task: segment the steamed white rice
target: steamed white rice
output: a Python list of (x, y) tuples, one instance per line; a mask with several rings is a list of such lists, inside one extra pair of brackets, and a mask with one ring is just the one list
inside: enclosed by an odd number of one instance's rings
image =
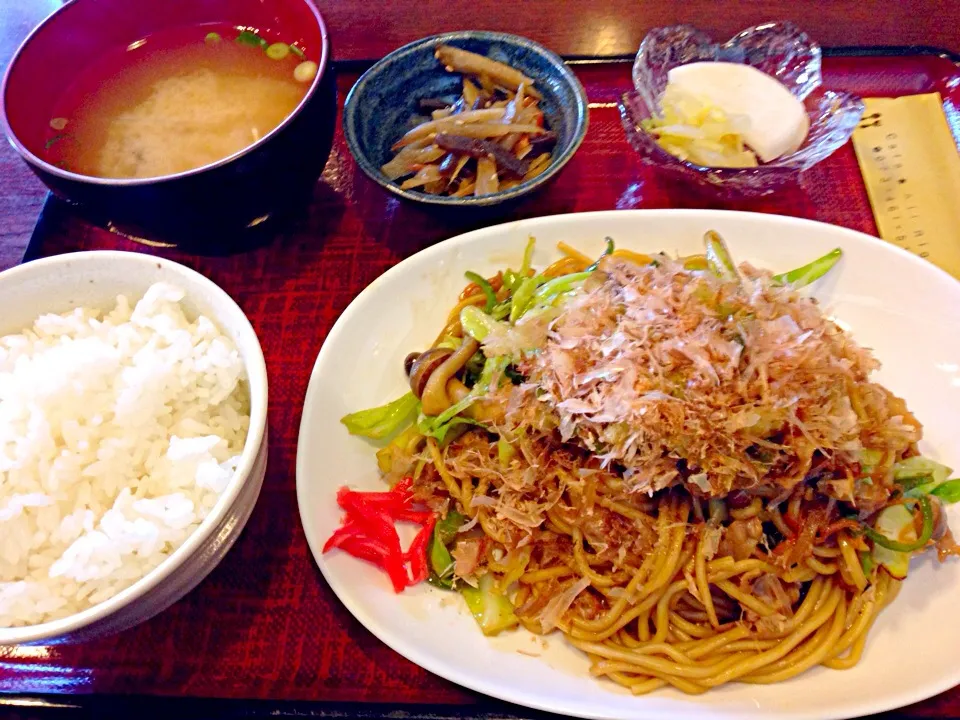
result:
[(241, 358), (234, 344), (205, 316), (190, 322), (179, 304), (185, 293), (170, 285), (156, 283), (134, 307), (121, 295), (114, 309), (79, 308), (63, 315), (46, 314), (21, 333), (0, 338), (0, 626), (30, 625), (70, 615), (105, 600), (137, 581), (173, 553), (209, 513), (235, 472), (249, 425), (249, 401)]

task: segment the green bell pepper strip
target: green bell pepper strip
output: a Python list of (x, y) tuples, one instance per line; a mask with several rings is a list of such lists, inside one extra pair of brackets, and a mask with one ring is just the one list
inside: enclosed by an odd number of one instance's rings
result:
[(613, 239), (609, 237), (606, 237), (606, 249), (596, 261), (586, 268), (586, 272), (591, 273), (597, 270), (602, 259), (612, 254), (615, 249), (615, 244)]
[(793, 286), (797, 288), (806, 286), (821, 278), (834, 267), (843, 254), (841, 248), (835, 248), (823, 256), (801, 267), (774, 276), (773, 280), (776, 284)]
[(458, 530), (466, 521), (466, 517), (454, 510), (450, 510), (445, 517), (436, 524), (434, 531), (434, 536), (439, 542), (445, 546), (449, 546), (451, 542), (456, 536)]
[(869, 526), (864, 526), (864, 534), (876, 544), (889, 550), (906, 553), (915, 551), (924, 547), (931, 538), (933, 531), (933, 513), (931, 505), (926, 496), (921, 496), (916, 499), (920, 506), (922, 517), (922, 529), (916, 541), (909, 543), (904, 543), (891, 539)]
[(478, 274), (468, 270), (465, 274), (466, 279), (478, 286), (486, 297), (486, 304), (484, 309), (486, 313), (491, 313), (497, 302), (496, 294), (489, 281)]
[(938, 485), (931, 490), (929, 494), (935, 496), (943, 502), (949, 504), (960, 501), (960, 478), (949, 480)]

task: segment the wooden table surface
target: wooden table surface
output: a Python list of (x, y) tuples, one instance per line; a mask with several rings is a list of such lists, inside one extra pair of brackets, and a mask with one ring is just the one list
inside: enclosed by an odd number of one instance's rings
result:
[[(882, 46), (927, 45), (960, 52), (960, 2), (935, 2), (931, 0), (888, 0), (884, 3), (835, 0), (789, 3), (785, 0), (754, 0), (750, 1), (678, 0), (613, 0), (589, 4), (584, 0), (527, 0), (499, 3), (477, 0), (468, 3), (451, 0), (395, 0), (385, 3), (354, 0), (329, 0), (320, 3), (331, 30), (336, 59), (361, 61), (376, 58), (405, 43), (428, 34), (464, 28), (510, 31), (530, 37), (567, 56), (612, 56), (632, 54), (651, 27), (687, 21), (721, 38), (768, 18), (793, 20), (826, 46)], [(19, 263), (45, 196), (45, 190), (6, 143), (0, 144), (0, 270)], [(15, 49), (35, 24), (61, 4), (59, 0), (0, 0), (0, 70), (5, 69)], [(960, 716), (960, 690), (954, 690), (907, 711), (910, 718), (943, 718)]]

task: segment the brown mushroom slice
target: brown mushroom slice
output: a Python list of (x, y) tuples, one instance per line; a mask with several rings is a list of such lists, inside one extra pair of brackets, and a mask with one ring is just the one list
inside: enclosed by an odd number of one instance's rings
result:
[(438, 368), (454, 353), (449, 348), (432, 348), (417, 356), (410, 362), (408, 373), (411, 390), (416, 397), (421, 398), (428, 380), (434, 371)]
[(469, 394), (470, 389), (456, 377), (451, 377), (447, 383), (446, 390), (448, 398), (452, 404), (459, 402), (465, 398)]
[(409, 377), (412, 371), (413, 365), (422, 353), (416, 352), (411, 352), (404, 358), (403, 365), (405, 374)]
[(465, 337), (457, 350), (429, 375), (421, 396), (421, 407), (424, 414), (432, 416), (438, 415), (448, 408), (451, 404), (446, 390), (448, 381), (458, 372), (462, 369), (479, 348), (479, 343), (471, 337)]

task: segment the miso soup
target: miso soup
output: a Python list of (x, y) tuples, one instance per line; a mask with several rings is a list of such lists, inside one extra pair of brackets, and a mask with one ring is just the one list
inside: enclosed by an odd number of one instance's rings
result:
[(279, 42), (271, 43), (254, 32), (227, 25), (205, 25), (160, 32), (124, 47), (107, 51), (101, 59), (83, 71), (61, 96), (50, 122), (51, 137), (47, 145), (48, 161), (72, 172), (106, 178), (148, 178), (184, 172), (226, 158), (252, 144), (277, 127), (299, 105), (316, 74), (317, 65), (306, 59), (303, 49)]

